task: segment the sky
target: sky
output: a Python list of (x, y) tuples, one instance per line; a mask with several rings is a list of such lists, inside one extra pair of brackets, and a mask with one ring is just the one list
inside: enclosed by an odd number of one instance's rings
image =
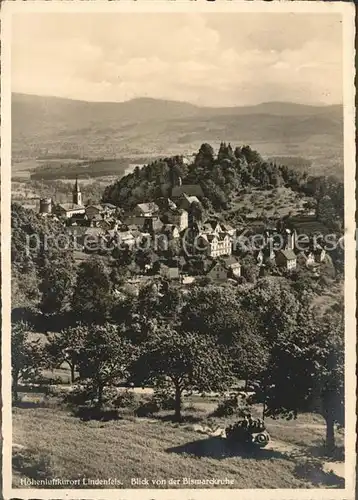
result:
[(123, 101), (138, 97), (148, 97), (184, 101), (203, 106), (240, 106), (272, 101), (287, 101), (311, 104), (334, 104), (342, 102), (342, 27), (340, 14), (238, 13), (187, 14), (169, 13), (100, 13), (60, 13), (14, 14), (12, 28), (12, 92), (56, 96), (89, 101)]

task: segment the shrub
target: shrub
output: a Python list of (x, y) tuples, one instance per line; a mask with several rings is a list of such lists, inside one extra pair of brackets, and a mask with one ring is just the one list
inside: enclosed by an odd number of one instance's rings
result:
[(169, 390), (165, 388), (160, 388), (162, 389), (156, 389), (153, 395), (152, 400), (154, 402), (161, 408), (159, 409), (168, 410), (175, 410), (175, 398), (173, 393)]
[(114, 407), (121, 408), (131, 408), (135, 407), (136, 403), (136, 398), (134, 393), (127, 390), (125, 390), (119, 394), (113, 399), (112, 403)]
[(117, 420), (121, 418), (117, 410), (109, 409), (101, 409), (97, 407), (80, 406), (76, 411), (75, 415), (84, 421), (95, 420), (104, 421)]
[(17, 449), (14, 445), (14, 451), (12, 461), (13, 469), (21, 473), (21, 475), (26, 475), (35, 479), (44, 479), (53, 477), (52, 471), (54, 470), (54, 461), (52, 457), (45, 455), (34, 449)]
[(140, 406), (135, 410), (135, 415), (138, 417), (144, 417), (153, 416), (154, 414), (159, 412), (161, 408), (160, 407), (157, 402), (153, 401), (154, 400), (150, 400), (145, 402), (141, 402)]
[(245, 394), (242, 395), (238, 394), (232, 394), (228, 397), (225, 397), (223, 400), (219, 401), (217, 408), (214, 411), (211, 416), (216, 417), (226, 417), (236, 415), (242, 417), (251, 415), (250, 406), (250, 402)]
[(218, 417), (225, 417), (234, 415), (238, 411), (239, 405), (239, 400), (237, 395), (235, 395), (220, 401), (217, 407), (212, 414), (213, 416)]
[(151, 398), (145, 401), (141, 402), (140, 406), (135, 410), (136, 416), (140, 417), (151, 416), (157, 413), (161, 410), (175, 410), (175, 399), (173, 394), (168, 388), (164, 387), (156, 388)]
[(87, 386), (75, 386), (73, 390), (64, 394), (63, 399), (64, 403), (68, 404), (72, 406), (78, 406), (88, 404), (92, 402), (95, 396), (94, 390)]
[(213, 283), (213, 281), (211, 277), (209, 276), (204, 276), (200, 277), (195, 280), (195, 284), (196, 286), (200, 286), (204, 287), (209, 285)]

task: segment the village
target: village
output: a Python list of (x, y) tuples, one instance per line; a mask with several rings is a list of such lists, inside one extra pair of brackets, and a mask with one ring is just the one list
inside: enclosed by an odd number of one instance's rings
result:
[(96, 254), (110, 256), (114, 261), (123, 251), (129, 253), (141, 252), (141, 259), (129, 259), (127, 266), (129, 281), (138, 283), (154, 276), (189, 284), (204, 276), (215, 282), (228, 282), (235, 285), (251, 277), (253, 270), (259, 277), (269, 274), (284, 275), (303, 268), (314, 279), (320, 278), (320, 266), (327, 258), (324, 234), (299, 234), (289, 215), (254, 226), (248, 221), (235, 227), (216, 214), (205, 214), (201, 201), (203, 194), (200, 185), (184, 185), (179, 177), (176, 185), (171, 188), (171, 197), (162, 197), (138, 204), (131, 210), (124, 210), (110, 203), (86, 204), (83, 199), (79, 180), (74, 181), (71, 203), (55, 204), (51, 198), (41, 198), (39, 211), (41, 216), (61, 221), (75, 251), (75, 255), (80, 262), (85, 256)]

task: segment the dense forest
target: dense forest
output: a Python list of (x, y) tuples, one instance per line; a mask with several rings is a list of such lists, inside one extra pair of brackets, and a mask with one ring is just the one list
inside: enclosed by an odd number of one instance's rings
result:
[[(38, 214), (17, 204), (12, 204), (11, 211), (11, 227), (12, 231), (11, 240), (12, 282), (12, 307), (15, 312), (25, 307), (30, 310), (38, 307), (42, 302), (41, 298), (44, 292), (46, 297), (45, 301), (49, 303), (56, 309), (55, 303), (62, 303), (64, 299), (64, 294), (74, 276), (74, 262), (72, 250), (64, 248), (59, 242), (65, 234), (63, 225), (59, 222), (49, 218), (43, 218)], [(49, 276), (52, 276), (50, 285)]]
[(127, 158), (111, 159), (103, 159), (90, 160), (86, 160), (61, 162), (54, 160), (45, 162), (45, 163), (37, 167), (35, 171), (30, 176), (32, 180), (52, 180), (73, 178), (77, 176), (85, 178), (102, 177), (112, 175), (122, 175), (125, 171), (130, 166), (131, 160)]

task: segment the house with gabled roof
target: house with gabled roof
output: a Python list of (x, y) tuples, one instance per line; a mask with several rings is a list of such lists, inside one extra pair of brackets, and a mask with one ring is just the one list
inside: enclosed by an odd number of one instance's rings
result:
[(60, 203), (62, 204), (57, 204), (54, 208), (54, 212), (56, 215), (68, 218), (72, 217), (74, 215), (80, 214), (84, 214), (85, 212), (85, 207), (81, 205), (73, 203)]
[(290, 249), (282, 249), (277, 252), (276, 257), (276, 264), (280, 267), (282, 267), (288, 270), (293, 270), (296, 268), (297, 264), (297, 258), (294, 252)]
[(238, 279), (241, 275), (241, 266), (237, 259), (232, 256), (228, 256), (230, 257), (225, 257), (213, 262), (212, 266), (206, 275), (210, 277), (215, 280), (225, 281), (228, 279)]
[(176, 202), (177, 207), (182, 209), (188, 211), (193, 203), (200, 203), (200, 202), (197, 196), (193, 195), (187, 195), (186, 193), (182, 193), (178, 198)]
[(174, 201), (167, 197), (160, 197), (155, 200), (155, 202), (159, 208), (160, 211), (164, 211), (173, 210), (177, 209), (177, 205), (174, 202)]
[(225, 232), (222, 227), (222, 225), (218, 220), (214, 219), (208, 219), (203, 223), (202, 228), (203, 231), (209, 233), (218, 235), (219, 234)]
[(82, 238), (84, 250), (91, 251), (99, 251), (105, 247), (104, 243), (106, 238), (105, 236), (105, 232), (102, 228), (94, 227), (88, 227), (83, 235), (83, 240)]
[(168, 222), (178, 227), (180, 232), (188, 227), (188, 213), (187, 211), (183, 209), (176, 208), (174, 209), (169, 209), (166, 214), (167, 216)]
[(153, 202), (146, 202), (148, 203), (143, 203), (137, 204), (135, 208), (134, 209), (134, 215), (141, 217), (151, 217), (159, 213), (159, 208), (157, 204)]
[(173, 224), (163, 224), (161, 231), (161, 233), (166, 235), (169, 239), (175, 239), (179, 238), (180, 234), (179, 230), (177, 226)]
[(183, 184), (178, 186), (174, 186), (172, 189), (171, 197), (176, 203), (176, 201), (181, 195), (185, 193), (188, 196), (194, 196), (200, 198), (204, 196), (203, 190), (199, 184)]
[(160, 262), (159, 267), (159, 273), (163, 278), (168, 279), (179, 279), (179, 271), (178, 264), (173, 262), (165, 262), (167, 263)]
[(92, 220), (93, 219), (96, 217), (101, 216), (103, 212), (103, 207), (99, 204), (91, 204), (93, 205), (88, 205), (85, 207), (85, 211), (88, 218), (88, 219)]
[(224, 255), (231, 255), (232, 251), (232, 245), (231, 240), (228, 234), (224, 233), (215, 234), (202, 232), (196, 239), (195, 242), (198, 250), (204, 251), (208, 257), (218, 257)]
[(221, 226), (223, 232), (225, 232), (229, 234), (229, 236), (233, 238), (236, 234), (236, 229), (229, 224), (230, 223), (224, 222), (220, 222), (220, 226)]
[(297, 263), (302, 266), (306, 267), (310, 267), (314, 266), (315, 262), (315, 259), (314, 254), (309, 248), (308, 250), (299, 252), (297, 255)]

